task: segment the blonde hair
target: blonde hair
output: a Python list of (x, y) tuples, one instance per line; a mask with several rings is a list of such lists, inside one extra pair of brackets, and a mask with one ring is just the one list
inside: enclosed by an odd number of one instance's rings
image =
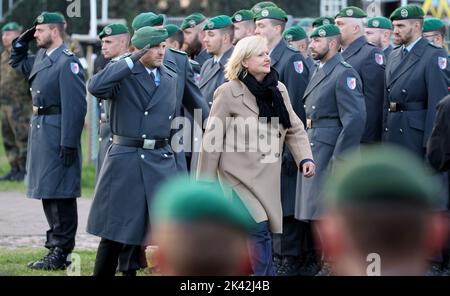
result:
[(229, 81), (238, 79), (238, 77), (246, 70), (241, 63), (251, 57), (259, 55), (266, 47), (267, 49), (268, 42), (266, 38), (259, 36), (250, 36), (242, 39), (237, 43), (230, 58), (225, 66), (225, 78)]

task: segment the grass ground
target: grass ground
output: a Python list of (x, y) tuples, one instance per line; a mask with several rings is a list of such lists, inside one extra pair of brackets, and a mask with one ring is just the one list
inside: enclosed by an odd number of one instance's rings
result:
[[(95, 164), (85, 161), (83, 162), (82, 179), (82, 193), (83, 197), (87, 197), (91, 198), (93, 196), (95, 184)], [(22, 182), (16, 182), (2, 181), (0, 184), (0, 192), (15, 191), (22, 192), (26, 193), (26, 185)], [(1, 136), (0, 137), (0, 175), (3, 175), (9, 171), (10, 167), (7, 159), (5, 153), (3, 143)], [(87, 159), (87, 142), (88, 136), (87, 132), (83, 132), (82, 141), (83, 157)]]

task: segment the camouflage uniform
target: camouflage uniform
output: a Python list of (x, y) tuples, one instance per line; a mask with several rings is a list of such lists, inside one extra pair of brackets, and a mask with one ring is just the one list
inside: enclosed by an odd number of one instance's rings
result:
[(6, 155), (12, 171), (19, 171), (25, 174), (25, 170), (27, 150), (27, 146), (28, 130), (30, 121), (32, 104), (28, 88), (28, 84), (25, 78), (18, 74), (12, 67), (8, 65), (9, 51), (5, 49), (1, 54), (0, 75), (0, 94), (2, 134)]

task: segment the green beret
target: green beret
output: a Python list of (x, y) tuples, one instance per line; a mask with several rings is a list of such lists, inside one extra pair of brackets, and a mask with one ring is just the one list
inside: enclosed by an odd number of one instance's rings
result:
[(42, 12), (36, 19), (35, 18), (34, 25), (44, 24), (59, 23), (63, 23), (65, 22), (64, 18), (61, 13), (55, 12)]
[(437, 31), (444, 27), (445, 27), (445, 23), (441, 19), (435, 18), (428, 18), (424, 20), (423, 27), (423, 32), (428, 32)]
[(238, 22), (254, 20), (255, 15), (254, 14), (251, 10), (239, 10), (232, 15), (231, 20), (232, 18), (233, 23), (238, 23)]
[(331, 24), (335, 24), (334, 19), (333, 17), (317, 17), (319, 18), (314, 19), (312, 23), (313, 28), (314, 27), (318, 27), (324, 25)]
[(146, 13), (141, 13), (134, 18), (132, 23), (132, 27), (134, 31), (135, 31), (145, 26), (151, 26), (149, 27), (155, 26), (159, 26), (163, 25), (164, 20), (164, 16), (162, 14), (158, 15), (152, 12), (144, 12)]
[(425, 166), (421, 160), (405, 149), (387, 145), (389, 146), (375, 146), (363, 148), (360, 152), (344, 155), (345, 163), (340, 164), (325, 183), (323, 193), (324, 201), (331, 206), (340, 206), (373, 203), (403, 202), (407, 204), (414, 202), (431, 207), (438, 201), (442, 189), (433, 172)]
[(234, 199), (228, 198), (224, 195), (221, 185), (215, 182), (196, 182), (187, 178), (179, 177), (163, 185), (157, 193), (151, 206), (151, 222), (155, 224), (167, 222), (177, 222), (181, 223), (204, 222), (217, 221), (246, 230), (250, 230), (254, 225), (253, 220), (243, 205), (239, 198)]
[(205, 25), (204, 24), (203, 30), (212, 30), (219, 29), (233, 25), (233, 23), (230, 17), (225, 15), (220, 15), (209, 19), (208, 20)]
[(286, 22), (288, 21), (287, 15), (285, 11), (278, 7), (267, 7), (265, 8), (264, 8), (255, 15), (255, 20), (256, 20), (267, 19), (265, 18), (280, 20)]
[(105, 37), (110, 36), (122, 34), (129, 33), (128, 27), (122, 24), (114, 23), (116, 24), (110, 24), (104, 27), (98, 36), (101, 39)]
[(351, 6), (350, 6), (341, 10), (336, 14), (335, 18), (344, 17), (359, 18), (363, 18), (367, 17), (367, 14), (361, 9), (357, 7)]
[(422, 19), (424, 16), (424, 12), (421, 7), (420, 7), (416, 5), (407, 5), (398, 8), (394, 10), (390, 16), (391, 21), (395, 20), (414, 19)]
[(304, 39), (307, 37), (306, 31), (302, 28), (297, 26), (294, 26), (284, 31), (282, 37), (283, 35), (283, 39), (287, 41), (296, 41)]
[(251, 10), (255, 15), (261, 11), (262, 9), (270, 7), (279, 7), (276, 4), (270, 1), (265, 1), (255, 4), (251, 9)]
[(203, 14), (199, 13), (193, 13), (184, 19), (181, 25), (181, 30), (184, 30), (188, 28), (192, 28), (196, 26), (206, 20), (206, 18)]
[(134, 34), (131, 40), (132, 45), (139, 49), (143, 49), (146, 45), (150, 44), (150, 48), (151, 47), (158, 45), (169, 37), (166, 29), (162, 28), (157, 28), (146, 26), (137, 30)]
[(339, 29), (336, 25), (330, 24), (326, 25), (323, 25), (316, 28), (314, 30), (311, 34), (310, 37), (328, 37), (335, 36), (340, 34), (340, 30)]
[(376, 16), (378, 17), (373, 17), (368, 19), (367, 27), (369, 28), (384, 29), (392, 30), (393, 28), (392, 23), (388, 18), (381, 16)]
[(163, 27), (167, 30), (168, 34), (168, 38), (169, 38), (174, 35), (178, 31), (180, 31), (180, 28), (176, 25), (172, 24), (168, 24)]
[(1, 32), (12, 31), (22, 31), (22, 27), (17, 24), (19, 23), (13, 22), (9, 22), (4, 25), (3, 26), (1, 30), (3, 31)]

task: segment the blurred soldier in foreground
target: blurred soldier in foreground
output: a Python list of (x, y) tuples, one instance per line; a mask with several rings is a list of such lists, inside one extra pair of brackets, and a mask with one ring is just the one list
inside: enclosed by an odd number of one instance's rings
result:
[(219, 184), (213, 183), (196, 183), (192, 181), (181, 179), (176, 179), (164, 185), (162, 189), (158, 192), (152, 205), (152, 243), (159, 246), (155, 256), (157, 266), (163, 275), (190, 276), (241, 276), (249, 274), (249, 261), (247, 248), (248, 234), (254, 223), (246, 210), (225, 197)]
[(433, 212), (440, 190), (440, 184), (432, 175), (431, 170), (424, 166), (421, 161), (408, 151), (399, 148), (375, 146), (365, 149), (361, 158), (359, 154), (349, 156), (350, 161), (337, 168), (327, 181), (323, 194), (328, 209), (319, 223), (319, 234), (325, 254), (331, 259), (333, 271), (338, 275), (425, 275), (429, 265), (428, 259), (440, 250), (446, 238), (448, 230), (448, 222), (442, 213)]
[[(28, 78), (33, 104), (33, 115), (30, 126), (27, 162), (27, 196), (31, 198), (42, 199), (44, 211), (50, 228), (47, 232), (45, 247), (49, 249), (49, 253), (41, 259), (29, 264), (29, 268), (55, 270), (64, 268), (68, 265), (67, 258), (75, 246), (75, 236), (77, 228), (77, 207), (76, 198), (81, 196), (81, 168), (82, 164), (81, 137), (87, 107), (85, 82), (83, 70), (77, 57), (69, 50), (63, 42), (64, 34), (64, 20), (58, 13), (50, 12), (44, 12), (36, 18), (33, 26), (13, 41), (10, 64), (14, 68)], [(28, 44), (35, 38), (39, 50), (35, 56), (28, 55)]]
[(29, 91), (29, 87), (26, 78), (21, 75), (8, 65), (12, 41), (20, 35), (22, 28), (15, 22), (6, 23), (2, 28), (2, 35), (3, 51), (1, 55), (0, 74), (0, 94), (2, 137), (6, 155), (11, 169), (8, 173), (0, 177), (0, 180), (13, 181), (23, 181), (26, 173), (26, 160), (27, 150), (28, 132), (31, 114), (31, 97)]
[(383, 51), (386, 60), (386, 62), (393, 48), (390, 43), (390, 39), (392, 32), (393, 28), (392, 23), (389, 19), (381, 16), (377, 17), (369, 18), (367, 25), (365, 29), (365, 35), (368, 42), (373, 44)]

